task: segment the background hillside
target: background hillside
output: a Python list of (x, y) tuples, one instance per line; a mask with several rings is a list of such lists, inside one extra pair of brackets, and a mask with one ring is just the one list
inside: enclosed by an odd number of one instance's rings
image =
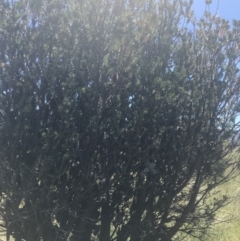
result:
[[(218, 196), (226, 195), (230, 197), (231, 197), (231, 202), (220, 210), (217, 214), (217, 220), (215, 226), (209, 230), (204, 240), (207, 241), (239, 241), (240, 239), (240, 183), (240, 176), (239, 176), (225, 184), (219, 188), (218, 192)], [(192, 238), (190, 238), (185, 240), (189, 241), (195, 241), (198, 239)], [(234, 158), (239, 159), (239, 154)]]

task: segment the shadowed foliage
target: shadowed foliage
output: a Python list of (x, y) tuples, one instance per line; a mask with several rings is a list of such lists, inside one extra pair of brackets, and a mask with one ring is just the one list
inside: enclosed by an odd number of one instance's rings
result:
[(206, 202), (212, 190), (225, 182), (235, 173), (235, 163), (227, 156), (237, 145), (238, 124), (235, 120), (240, 111), (239, 100), (239, 72), (238, 68), (240, 39), (240, 23), (235, 21), (230, 29), (229, 22), (207, 13), (197, 22), (191, 9), (191, 2), (180, 0), (87, 0), (24, 0), (12, 1), (0, 0), (0, 168), (0, 187), (2, 204), (0, 211), (2, 226), (6, 232), (7, 240), (11, 237), (16, 241), (51, 241), (55, 240), (102, 241), (160, 241), (181, 240), (184, 234), (201, 238), (214, 220), (216, 211), (228, 202), (225, 196)]

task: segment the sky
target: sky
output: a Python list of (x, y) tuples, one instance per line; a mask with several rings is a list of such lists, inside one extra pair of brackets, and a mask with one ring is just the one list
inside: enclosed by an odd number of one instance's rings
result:
[[(212, 2), (209, 6), (208, 4), (208, 8), (212, 13), (216, 13), (219, 16), (231, 21), (234, 19), (239, 19), (240, 21), (240, 0), (212, 0)], [(203, 14), (206, 7), (205, 0), (194, 0), (193, 9), (194, 9), (197, 16), (197, 17), (201, 17)]]

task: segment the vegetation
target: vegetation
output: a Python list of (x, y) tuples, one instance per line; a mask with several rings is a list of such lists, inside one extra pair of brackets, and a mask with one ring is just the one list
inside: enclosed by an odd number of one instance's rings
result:
[[(239, 174), (237, 177), (226, 183), (217, 188), (216, 189), (216, 197), (219, 196), (226, 195), (230, 197), (229, 204), (225, 206), (218, 211), (216, 215), (214, 224), (208, 229), (206, 234), (203, 240), (210, 241), (238, 241), (240, 236), (240, 232), (239, 228), (240, 222), (240, 210), (239, 206), (240, 200), (240, 190), (239, 188), (240, 178)], [(192, 237), (188, 237), (185, 241), (197, 241), (198, 239)], [(239, 160), (239, 154), (233, 158), (238, 157)]]
[(239, 127), (236, 118), (240, 111), (240, 79), (238, 67), (240, 44), (240, 22), (234, 21), (232, 28), (226, 20), (206, 13), (200, 21), (196, 20), (191, 9), (191, 1), (177, 0), (20, 0), (15, 1), (0, 0), (0, 124), (0, 191), (2, 204), (0, 214), (7, 241), (11, 237), (16, 241), (50, 241), (54, 240), (107, 241), (161, 241), (180, 240), (189, 236), (201, 239), (214, 222), (216, 212), (229, 201), (224, 194), (212, 199), (213, 191), (235, 175), (236, 162), (228, 155), (237, 147)]

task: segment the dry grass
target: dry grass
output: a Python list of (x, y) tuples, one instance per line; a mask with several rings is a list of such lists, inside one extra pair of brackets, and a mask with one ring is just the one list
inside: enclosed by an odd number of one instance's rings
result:
[[(219, 196), (226, 195), (227, 195), (232, 198), (232, 201), (227, 205), (218, 211), (217, 215), (217, 220), (214, 226), (210, 229), (209, 228), (208, 234), (205, 238), (205, 241), (239, 241), (240, 239), (240, 176), (239, 176), (218, 188), (219, 189)], [(188, 241), (196, 241), (198, 240), (193, 238), (189, 238), (185, 240)]]

